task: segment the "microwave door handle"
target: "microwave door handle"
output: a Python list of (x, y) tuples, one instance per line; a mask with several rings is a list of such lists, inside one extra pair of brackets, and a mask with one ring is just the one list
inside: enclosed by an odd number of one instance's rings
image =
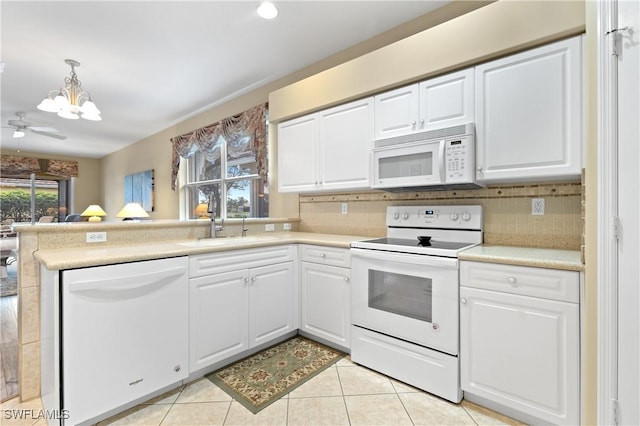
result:
[(439, 172), (440, 176), (440, 181), (442, 184), (446, 183), (445, 180), (445, 140), (441, 140), (440, 142), (439, 149), (439, 163), (440, 168)]

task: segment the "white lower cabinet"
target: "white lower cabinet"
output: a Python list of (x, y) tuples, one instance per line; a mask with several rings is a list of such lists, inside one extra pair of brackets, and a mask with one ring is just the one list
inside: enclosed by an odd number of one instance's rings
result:
[[(575, 272), (461, 261), (460, 316), (460, 341), (461, 387), (466, 398), (527, 422), (576, 425), (580, 423), (579, 407), (580, 395), (579, 288), (579, 273)], [(553, 293), (559, 295), (554, 301)]]
[[(297, 329), (297, 312), (295, 279), (292, 247), (284, 246), (195, 256), (191, 256), (190, 303), (190, 372), (194, 372), (293, 331)], [(285, 262), (261, 266), (255, 266), (269, 261), (270, 258), (289, 259)], [(215, 273), (194, 277), (202, 270), (213, 269)]]
[(301, 330), (317, 337), (346, 349), (350, 348), (350, 285), (349, 250), (346, 249), (301, 245)]

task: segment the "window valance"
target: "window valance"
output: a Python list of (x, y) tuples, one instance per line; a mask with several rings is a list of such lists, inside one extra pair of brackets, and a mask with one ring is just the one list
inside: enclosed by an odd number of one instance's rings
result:
[(260, 177), (267, 183), (268, 160), (267, 137), (267, 112), (268, 104), (264, 103), (236, 115), (229, 117), (210, 125), (170, 139), (173, 145), (172, 154), (172, 177), (171, 184), (174, 192), (176, 188), (180, 162), (180, 158), (188, 159), (198, 152), (211, 156), (219, 155), (219, 138), (223, 137), (228, 143), (229, 149), (237, 149), (237, 153), (232, 152), (229, 154), (241, 156), (248, 151), (253, 151), (256, 156), (257, 170)]
[(16, 156), (0, 155), (0, 175), (7, 177), (27, 177), (33, 173), (40, 177), (44, 176), (65, 179), (78, 176), (78, 162), (65, 160), (43, 159), (32, 157), (22, 157)]

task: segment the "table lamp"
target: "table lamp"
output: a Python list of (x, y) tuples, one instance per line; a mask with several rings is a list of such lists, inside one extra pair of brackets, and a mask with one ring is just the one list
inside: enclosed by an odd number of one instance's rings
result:
[(85, 209), (80, 215), (84, 217), (89, 216), (88, 222), (100, 222), (102, 217), (106, 216), (108, 214), (98, 205), (91, 205)]
[(140, 204), (136, 203), (128, 203), (118, 212), (117, 217), (122, 218), (125, 220), (132, 220), (140, 218), (144, 218), (149, 217), (148, 213), (144, 210)]

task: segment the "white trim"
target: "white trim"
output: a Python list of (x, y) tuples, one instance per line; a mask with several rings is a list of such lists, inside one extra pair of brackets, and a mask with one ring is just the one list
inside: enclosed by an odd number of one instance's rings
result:
[(617, 58), (611, 54), (612, 42), (615, 38), (614, 34), (606, 35), (607, 31), (617, 27), (617, 0), (603, 0), (598, 3), (598, 99), (597, 184), (597, 237), (598, 329), (597, 424), (615, 424), (616, 420), (613, 400), (617, 400), (617, 356), (618, 338), (617, 334), (618, 250), (615, 228), (618, 212), (618, 170), (617, 161), (618, 149), (617, 126)]

